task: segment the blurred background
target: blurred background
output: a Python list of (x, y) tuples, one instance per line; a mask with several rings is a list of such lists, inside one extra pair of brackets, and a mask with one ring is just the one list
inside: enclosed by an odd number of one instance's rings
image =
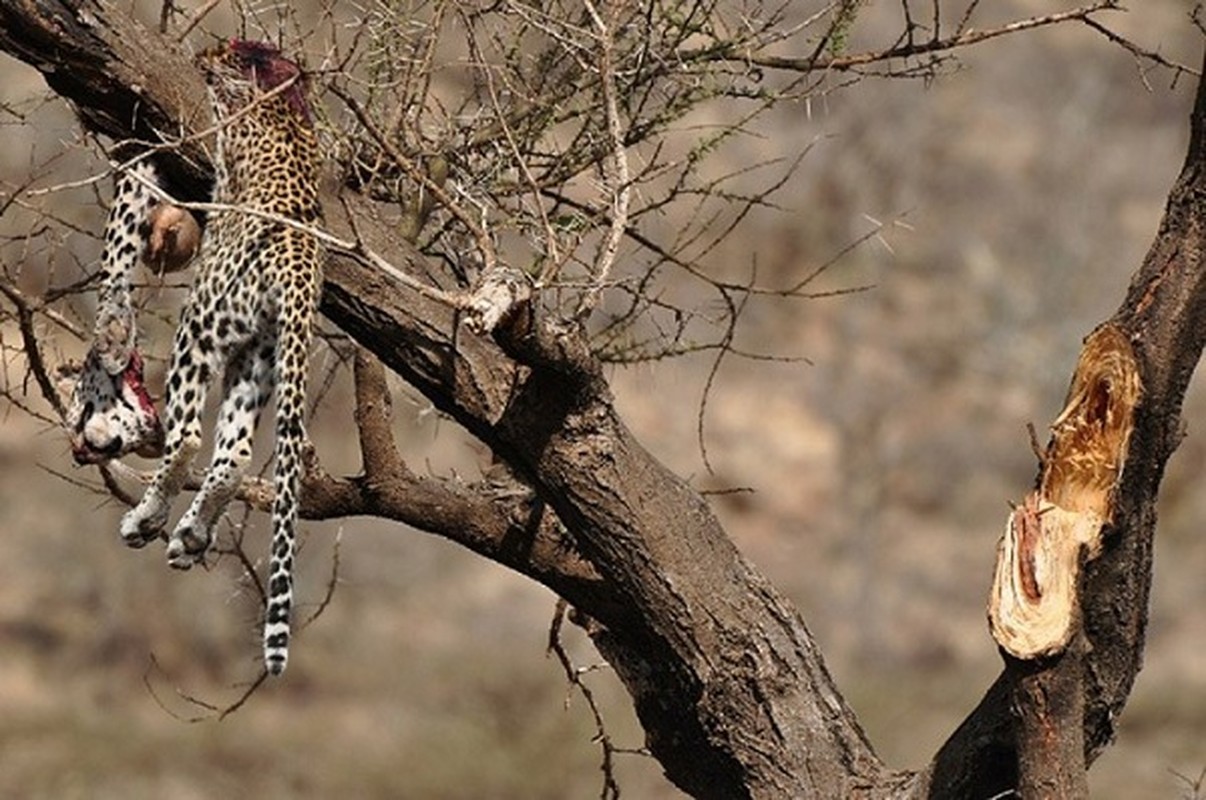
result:
[[(1114, 311), (1153, 237), (1186, 147), (1194, 80), (1147, 68), (1082, 25), (1008, 36), (959, 53), (961, 68), (932, 81), (870, 81), (771, 114), (761, 137), (744, 139), (721, 154), (733, 166), (811, 148), (796, 178), (775, 197), (781, 208), (752, 215), (716, 254), (741, 275), (755, 253), (761, 279), (789, 285), (883, 222), (882, 233), (837, 261), (816, 288), (874, 287), (824, 300), (762, 300), (747, 310), (737, 343), (744, 349), (798, 358), (782, 363), (725, 360), (708, 395), (702, 432), (713, 474), (703, 464), (696, 428), (711, 357), (692, 357), (611, 371), (619, 407), (646, 447), (703, 489), (749, 488), (712, 501), (737, 544), (799, 607), (823, 647), (830, 669), (881, 755), (893, 766), (920, 768), (978, 700), (1001, 667), (983, 617), (996, 543), (1008, 511), (1036, 475), (1025, 423), (1044, 428), (1058, 412), (1083, 336)], [(231, 559), (181, 575), (168, 570), (158, 547), (129, 552), (117, 539), (120, 506), (94, 491), (95, 472), (72, 466), (64, 435), (18, 406), (3, 404), (0, 423), (0, 797), (210, 798), (227, 797), (588, 798), (601, 791), (600, 754), (590, 715), (544, 647), (556, 599), (547, 590), (441, 540), (372, 519), (305, 525), (299, 589), (304, 617), (334, 591), (322, 614), (296, 638), (288, 672), (219, 723), (207, 707), (233, 703), (258, 672), (257, 600)], [(1192, 482), (1206, 465), (1206, 400), (1197, 382), (1185, 404), (1188, 433), (1164, 480), (1146, 663), (1111, 746), (1089, 774), (1095, 798), (1197, 797), (1192, 785), (1206, 769), (1206, 541), (1206, 497)], [(0, 177), (7, 193), (37, 166), (45, 184), (90, 173), (96, 150), (31, 68), (0, 56)], [(0, 220), (3, 258), (31, 294), (97, 255), (103, 212), (86, 191), (57, 212), (68, 224), (52, 246), (23, 252), (10, 216)], [(475, 477), (489, 455), (400, 383), (395, 392), (399, 435), (410, 462), (439, 474)], [(1182, 0), (1146, 0), (1110, 22), (1144, 46), (1196, 67), (1204, 44)], [(359, 469), (350, 437), (351, 387), (323, 349), (312, 433), (325, 467), (336, 475)], [(626, 694), (606, 668), (588, 673), (615, 745), (636, 750), (643, 742)], [(680, 798), (651, 758), (619, 755), (617, 777), (627, 798)], [(860, 16), (853, 47), (899, 28), (897, 4), (869, 3)], [(1049, 12), (1050, 2), (1002, 0), (985, 13), (990, 21)], [(24, 380), (14, 327), (0, 328), (10, 392)], [(579, 631), (566, 630), (566, 644), (579, 666), (600, 661)], [(250, 554), (266, 552), (266, 518), (247, 520)], [(65, 339), (56, 355), (80, 355)]]

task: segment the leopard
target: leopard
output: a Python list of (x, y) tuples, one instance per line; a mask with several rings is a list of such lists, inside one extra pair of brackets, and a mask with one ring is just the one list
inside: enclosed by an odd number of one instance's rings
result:
[(120, 536), (136, 549), (164, 536), (172, 504), (191, 474), (190, 464), (202, 445), (202, 417), (209, 384), (221, 374), (221, 396), (211, 461), (197, 493), (166, 539), (167, 564), (183, 571), (203, 562), (214, 540), (213, 528), (236, 493), (252, 456), (254, 432), (261, 412), (275, 392), (272, 527), (263, 629), (263, 663), (269, 674), (280, 675), (288, 663), (296, 533), (306, 444), (305, 411), (308, 354), (322, 285), (323, 246), (313, 232), (322, 219), (319, 192), (320, 153), (303, 69), (270, 43), (235, 38), (199, 52), (194, 61), (204, 77), (215, 119), (214, 186), (192, 286), (177, 324), (166, 380), (163, 458), (140, 501), (121, 519)]
[(150, 222), (163, 203), (158, 202), (151, 188), (158, 185), (158, 175), (152, 162), (143, 160), (118, 173), (104, 231), (96, 315), (93, 338), (82, 365), (72, 365), (60, 371), (63, 378), (73, 384), (64, 419), (74, 460), (80, 465), (101, 463), (133, 453), (148, 457), (157, 456), (163, 444), (163, 427), (144, 378), (144, 360), (139, 348), (132, 298), (132, 278), (140, 259), (149, 255)]

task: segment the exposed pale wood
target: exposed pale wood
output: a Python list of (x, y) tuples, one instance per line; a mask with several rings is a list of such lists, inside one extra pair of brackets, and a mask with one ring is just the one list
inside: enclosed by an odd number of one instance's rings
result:
[(1130, 343), (1117, 327), (1106, 323), (1086, 338), (1063, 410), (1052, 425), (1052, 439), (1042, 459), (1039, 486), (1010, 514), (1000, 545), (989, 602), (989, 622), (995, 640), (1008, 654), (1020, 659), (1046, 658), (1059, 654), (1077, 632), (1081, 564), (1100, 555), (1103, 527), (1113, 521), (1115, 492), (1123, 467), (1141, 390), (1137, 364)]

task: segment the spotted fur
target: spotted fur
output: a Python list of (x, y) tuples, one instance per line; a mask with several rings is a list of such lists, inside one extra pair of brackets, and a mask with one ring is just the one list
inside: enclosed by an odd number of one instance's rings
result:
[[(177, 328), (167, 381), (166, 434), (163, 462), (139, 504), (122, 519), (121, 535), (130, 546), (141, 547), (165, 530), (172, 499), (180, 492), (201, 439), (201, 414), (211, 378), (222, 375), (222, 398), (211, 465), (195, 498), (168, 538), (167, 555), (170, 565), (184, 570), (203, 559), (211, 543), (213, 526), (232, 498), (251, 456), (255, 422), (276, 387), (273, 526), (264, 635), (264, 664), (273, 675), (282, 672), (287, 664), (298, 496), (302, 464), (307, 356), (321, 283), (321, 248), (312, 234), (238, 210), (211, 212), (202, 242), (196, 279)], [(300, 69), (269, 44), (235, 40), (198, 55), (218, 123), (214, 202), (274, 214), (304, 223), (319, 221), (317, 140), (310, 121)]]
[(72, 390), (66, 421), (73, 455), (78, 464), (101, 462), (135, 452), (148, 456), (157, 455), (164, 438), (158, 415), (143, 382), (143, 362), (137, 347), (137, 331), (131, 299), (131, 280), (146, 240), (146, 226), (155, 200), (149, 187), (157, 178), (151, 163), (143, 161), (118, 176), (104, 235), (94, 339)]

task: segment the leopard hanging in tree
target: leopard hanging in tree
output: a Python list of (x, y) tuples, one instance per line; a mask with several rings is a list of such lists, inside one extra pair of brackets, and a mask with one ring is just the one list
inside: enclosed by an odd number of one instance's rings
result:
[(169, 565), (183, 570), (202, 560), (212, 540), (213, 527), (235, 493), (251, 456), (255, 422), (276, 387), (276, 404), (271, 550), (264, 631), (264, 664), (270, 673), (280, 674), (287, 665), (295, 540), (302, 458), (308, 349), (321, 286), (322, 251), (314, 235), (268, 217), (282, 218), (309, 225), (320, 220), (318, 193), (319, 152), (300, 68), (269, 43), (233, 40), (198, 55), (218, 125), (214, 202), (228, 208), (211, 212), (202, 242), (195, 281), (177, 328), (167, 380), (163, 462), (141, 500), (121, 521), (121, 536), (135, 548), (161, 536), (167, 525), (171, 501), (182, 490), (193, 457), (201, 446), (201, 419), (208, 383), (220, 373), (223, 391), (211, 465), (196, 496), (167, 539)]

